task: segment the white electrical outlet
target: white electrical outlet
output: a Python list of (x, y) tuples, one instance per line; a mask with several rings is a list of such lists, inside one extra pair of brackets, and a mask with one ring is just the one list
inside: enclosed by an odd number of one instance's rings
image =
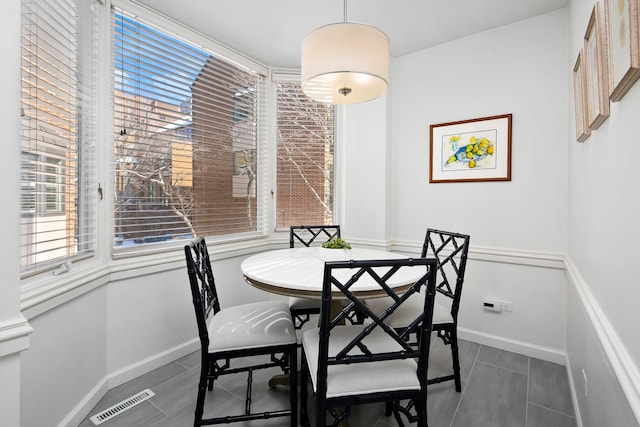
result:
[(584, 368), (582, 368), (582, 373), (584, 381), (584, 394), (586, 398), (588, 394), (588, 385), (586, 372)]
[(513, 303), (509, 301), (502, 301), (500, 302), (501, 310), (503, 311), (512, 312), (513, 310)]
[(497, 299), (491, 298), (485, 298), (483, 302), (483, 307), (485, 310), (498, 312), (502, 311), (501, 305), (501, 301)]

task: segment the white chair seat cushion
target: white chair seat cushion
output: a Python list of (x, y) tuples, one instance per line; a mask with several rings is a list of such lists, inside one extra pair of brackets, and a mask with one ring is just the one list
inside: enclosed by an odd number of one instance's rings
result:
[[(417, 376), (417, 362), (413, 359), (405, 359), (329, 366), (327, 380), (327, 398), (400, 390), (412, 390), (419, 389), (420, 385)], [(308, 329), (303, 334), (302, 341), (312, 381), (313, 389), (317, 390), (317, 380), (319, 341), (319, 328)], [(336, 327), (332, 330), (329, 342), (329, 355), (334, 356), (338, 350), (343, 348), (365, 325), (348, 325)], [(388, 351), (396, 351), (401, 347), (381, 330), (376, 329), (363, 341), (370, 350), (377, 353), (384, 349)], [(361, 354), (357, 347), (351, 354)]]
[(300, 309), (315, 308), (319, 309), (321, 305), (321, 300), (319, 299), (304, 298), (294, 297), (289, 297), (289, 307), (291, 310)]
[(295, 344), (297, 340), (295, 331), (287, 303), (267, 301), (240, 305), (223, 309), (208, 319), (209, 345), (209, 352), (213, 352), (251, 348), (256, 348), (277, 345)]
[[(395, 327), (404, 327), (411, 323), (423, 310), (424, 302), (424, 296), (421, 292), (412, 296), (400, 306), (397, 310), (392, 313), (386, 322)], [(451, 299), (437, 291), (434, 305), (433, 324), (453, 323), (453, 319), (451, 315)], [(392, 300), (388, 297), (383, 298), (375, 298), (369, 299), (365, 302), (371, 309), (375, 313), (379, 315), (392, 304)]]

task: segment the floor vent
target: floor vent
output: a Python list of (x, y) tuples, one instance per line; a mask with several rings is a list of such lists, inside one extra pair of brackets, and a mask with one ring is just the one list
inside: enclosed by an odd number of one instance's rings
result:
[(94, 425), (99, 425), (108, 420), (131, 408), (140, 403), (141, 403), (155, 395), (150, 389), (146, 389), (127, 399), (95, 415), (90, 418)]

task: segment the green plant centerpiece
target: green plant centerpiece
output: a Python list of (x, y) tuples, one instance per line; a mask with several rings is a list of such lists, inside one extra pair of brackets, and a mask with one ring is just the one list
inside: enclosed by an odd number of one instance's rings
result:
[(351, 245), (346, 241), (340, 237), (336, 236), (321, 245), (323, 248), (332, 249), (351, 249)]

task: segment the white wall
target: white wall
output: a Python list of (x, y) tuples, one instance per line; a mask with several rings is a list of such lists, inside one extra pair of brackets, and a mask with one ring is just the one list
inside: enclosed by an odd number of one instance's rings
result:
[[(391, 173), (393, 224), (390, 233), (397, 240), (413, 240), (422, 235), (427, 226), (458, 230), (472, 235), (472, 245), (542, 252), (563, 252), (566, 247), (565, 233), (566, 225), (567, 98), (566, 11), (558, 11), (447, 43), (393, 60), (391, 102)], [(429, 144), (429, 125), (502, 114), (513, 114), (512, 151), (512, 178), (511, 182), (447, 183), (430, 184), (428, 180)]]
[[(347, 107), (346, 157), (348, 201), (357, 200), (357, 206), (348, 205), (345, 234), (385, 231), (383, 238), (395, 249), (418, 253), (427, 226), (471, 234), (471, 250), (460, 314), (461, 335), (467, 338), (564, 364), (566, 283), (561, 255), (566, 250), (567, 140), (567, 10), (562, 10), (488, 31), (394, 59), (387, 108), (380, 107), (377, 101)], [(512, 178), (511, 182), (452, 183), (429, 184), (428, 179), (429, 143), (429, 124), (513, 113), (512, 154)], [(513, 302), (514, 312), (497, 314), (483, 311), (483, 297), (497, 297)], [(384, 148), (379, 145), (382, 138), (387, 138)]]
[[(0, 247), (0, 269), (2, 276), (0, 293), (0, 426), (18, 426), (20, 422), (20, 352), (28, 347), (28, 335), (30, 328), (20, 313), (19, 284), (19, 211), (16, 204), (10, 203), (10, 209), (4, 209), (0, 229), (3, 243)], [(4, 118), (3, 125), (2, 156), (0, 156), (0, 169), (3, 174), (3, 184), (0, 188), (0, 199), (4, 201), (19, 200), (19, 172), (20, 85), (20, 0), (8, 0), (3, 2), (2, 25), (0, 25), (0, 47), (3, 55), (2, 66), (0, 66), (0, 79), (3, 83), (2, 98), (0, 102), (0, 115)]]
[[(175, 263), (175, 269), (161, 273), (148, 272), (142, 271), (141, 274), (114, 281), (108, 285), (106, 339), (109, 344), (107, 350), (107, 371), (111, 377), (110, 386), (119, 384), (148, 371), (152, 367), (159, 367), (200, 347), (197, 338), (197, 328), (186, 269), (182, 260)], [(253, 301), (275, 300), (284, 298), (251, 287), (243, 280), (240, 270), (240, 263), (246, 256), (221, 259), (212, 254), (213, 269), (222, 308)]]
[(58, 309), (49, 311), (29, 320), (34, 330), (29, 349), (22, 354), (22, 426), (56, 425), (71, 413), (75, 406), (86, 398), (93, 398), (93, 404), (108, 388), (104, 380), (107, 373), (106, 362), (109, 347), (106, 337), (106, 287), (101, 287), (78, 298), (71, 300)]
[(388, 100), (386, 96), (362, 104), (342, 106), (340, 120), (347, 124), (343, 134), (339, 141), (338, 155), (346, 160), (339, 163), (337, 175), (340, 190), (339, 222), (346, 237), (351, 240), (358, 240), (374, 245), (383, 245), (387, 239), (389, 206), (388, 197), (390, 192), (387, 188), (388, 174), (387, 142), (388, 136), (386, 114)]
[[(159, 274), (150, 273), (109, 283), (107, 297), (108, 316), (106, 338), (110, 345), (107, 351), (107, 372), (115, 373), (160, 354), (177, 346), (184, 345), (188, 338), (196, 338), (197, 334), (185, 266), (182, 270), (173, 270)], [(168, 362), (159, 360), (158, 366)], [(129, 376), (135, 376), (137, 372), (132, 372)], [(131, 379), (127, 376), (124, 381)]]
[[(567, 310), (568, 335), (567, 348), (576, 399), (583, 427), (616, 426), (632, 427), (638, 426), (638, 422), (633, 413), (630, 403), (621, 387), (620, 378), (624, 378), (612, 367), (612, 354), (608, 353), (610, 345), (606, 343), (607, 337), (603, 335), (598, 321), (594, 327), (594, 314), (590, 305), (584, 305), (578, 290), (579, 285), (569, 287)], [(587, 384), (586, 391), (582, 371), (587, 375)], [(619, 355), (613, 355), (614, 360)], [(632, 368), (633, 364), (626, 367)]]
[[(119, 384), (145, 372), (151, 366), (160, 366), (176, 358), (176, 355), (186, 354), (198, 349), (197, 328), (184, 261), (176, 262), (176, 269), (162, 273), (146, 272), (136, 276), (114, 281), (108, 286), (106, 339), (109, 344), (107, 350), (107, 372), (114, 377), (111, 384)], [(245, 258), (217, 259), (214, 255), (213, 262), (214, 273), (222, 308), (247, 302), (281, 298), (253, 288), (243, 281), (240, 271), (240, 261)]]
[[(575, 141), (573, 104), (570, 99), (569, 134), (569, 194), (568, 255), (572, 284), (568, 302), (568, 353), (584, 426), (612, 425), (631, 426), (640, 424), (640, 341), (638, 331), (640, 292), (635, 265), (640, 254), (637, 243), (640, 238), (640, 206), (636, 200), (639, 193), (636, 183), (640, 181), (640, 171), (634, 154), (637, 150), (640, 103), (640, 81), (636, 83), (620, 102), (611, 103), (610, 117), (582, 144)], [(594, 2), (585, 0), (571, 0), (569, 10), (569, 62), (573, 65), (578, 54)], [(582, 375), (583, 368), (588, 378), (587, 396), (585, 396)], [(567, 79), (571, 78), (567, 69)]]

